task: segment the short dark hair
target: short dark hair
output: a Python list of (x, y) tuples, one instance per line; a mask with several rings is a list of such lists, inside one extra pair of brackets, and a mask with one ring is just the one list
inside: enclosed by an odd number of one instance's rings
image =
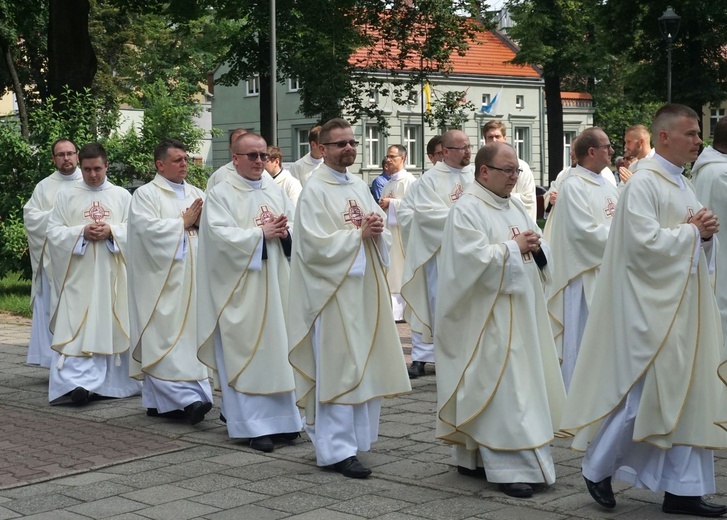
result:
[(714, 134), (713, 139), (713, 145), (722, 148), (722, 149), (727, 148), (727, 117), (723, 117), (718, 120), (713, 129)]
[(187, 152), (185, 145), (180, 140), (169, 138), (162, 141), (155, 147), (154, 154), (154, 162), (159, 161), (163, 161), (168, 155), (169, 149), (179, 149), (185, 152)]
[(277, 159), (278, 160), (282, 163), (282, 152), (280, 148), (276, 146), (268, 146), (267, 151), (269, 155), (269, 160), (273, 160)]
[(476, 155), (475, 160), (475, 178), (478, 178), (481, 167), (488, 164), (492, 162), (498, 152), (498, 148), (497, 143), (489, 143), (480, 148)]
[(60, 138), (56, 140), (52, 143), (51, 149), (52, 155), (55, 155), (55, 149), (56, 145), (62, 142), (68, 142), (72, 144), (73, 144), (75, 151), (78, 152), (78, 147), (74, 141), (68, 138)]
[(321, 128), (320, 124), (312, 127), (309, 131), (308, 136), (308, 142), (311, 143), (313, 142), (318, 143), (319, 136)]
[(592, 127), (586, 129), (580, 133), (574, 143), (572, 144), (575, 156), (578, 163), (584, 158), (588, 156), (588, 152), (590, 148), (599, 146), (599, 139), (598, 141), (599, 132), (603, 131), (598, 127)]
[(82, 147), (78, 153), (79, 163), (86, 159), (90, 159), (101, 158), (104, 163), (108, 163), (107, 153), (105, 149), (101, 144), (96, 142), (92, 142), (87, 144)]
[(506, 125), (502, 121), (498, 120), (492, 120), (484, 124), (481, 130), (482, 132), (482, 136), (485, 137), (485, 135), (488, 131), (497, 129), (501, 131), (503, 137), (506, 137)]
[(437, 145), (441, 145), (442, 139), (441, 135), (436, 135), (430, 139), (427, 144), (426, 150), (428, 155), (432, 155), (435, 153)]
[(326, 141), (330, 138), (330, 134), (332, 130), (337, 129), (347, 129), (352, 127), (345, 119), (339, 118), (335, 118), (328, 121), (320, 127), (319, 137), (321, 142)]
[(390, 148), (395, 148), (397, 151), (399, 156), (404, 157), (408, 156), (407, 155), (407, 149), (402, 145), (398, 144), (394, 144), (387, 147)]

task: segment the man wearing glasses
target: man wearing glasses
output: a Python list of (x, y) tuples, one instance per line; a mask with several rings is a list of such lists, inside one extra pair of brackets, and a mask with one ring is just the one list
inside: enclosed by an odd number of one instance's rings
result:
[(291, 231), (294, 210), (290, 199), (269, 175), (263, 175), (265, 163), (269, 157), (265, 140), (257, 134), (245, 133), (233, 143), (233, 161), (237, 174), (228, 176), (227, 182), (217, 185), (208, 193), (200, 223), (197, 280), (198, 358), (215, 371), (222, 394), (222, 409), (230, 438), (249, 438), (250, 448), (265, 452), (274, 451), (275, 441), (292, 441), (299, 436), (301, 421), (295, 402), (293, 371), (287, 360), (286, 313), (288, 294)]
[(403, 320), (405, 303), (400, 293), (405, 259), (405, 253), (397, 217), (397, 211), (403, 198), (409, 189), (416, 181), (415, 176), (404, 168), (408, 150), (402, 145), (393, 145), (388, 148), (385, 161), (386, 167), (392, 175), (383, 188), (381, 197), (378, 204), (386, 213), (386, 226), (392, 234), (391, 263), (387, 276), (392, 300), (392, 307), (395, 320), (399, 321)]
[(585, 129), (574, 142), (574, 149), (577, 165), (572, 168), (561, 185), (557, 204), (550, 213), (547, 238), (553, 252), (553, 282), (546, 287), (546, 295), (553, 333), (562, 363), (561, 368), (566, 389), (568, 390), (595, 288), (596, 279), (599, 271), (619, 194), (618, 188), (605, 179), (600, 172), (610, 163), (613, 152), (608, 136), (598, 127)]
[(28, 365), (50, 366), (52, 336), (49, 329), (51, 285), (51, 258), (45, 249), (47, 236), (46, 232), (48, 219), (54, 206), (57, 194), (78, 184), (82, 178), (81, 172), (78, 168), (77, 146), (70, 139), (60, 138), (52, 144), (52, 157), (57, 170), (37, 184), (30, 198), (24, 207), (24, 222), (29, 245), (33, 277), (31, 296), (31, 305), (33, 312), (30, 340), (27, 358)]
[(520, 201), (510, 195), (517, 182), (520, 171), (515, 151), (508, 143), (487, 144), (478, 152), (475, 162), (477, 177), (450, 211), (443, 233), (435, 321), (438, 402), (437, 437), (455, 445), (455, 457), (460, 474), (485, 477), (507, 495), (520, 498), (530, 497), (539, 483), (552, 484), (555, 480), (555, 471), (549, 444), (558, 428), (565, 393), (559, 370), (558, 358), (550, 329), (542, 284), (548, 275), (549, 251), (539, 234), (539, 230)]
[(393, 317), (386, 281), (391, 236), (384, 224), (385, 214), (372, 198), (367, 184), (347, 170), (355, 162), (357, 142), (349, 123), (342, 119), (333, 119), (321, 126), (319, 147), (324, 163), (313, 171), (298, 201), (295, 221), (300, 223), (296, 232), (291, 263), (289, 318), (290, 361), (295, 370), (298, 405), (305, 410), (306, 430), (314, 444), (318, 466), (328, 466), (347, 477), (366, 478), (372, 471), (357, 459), (358, 452), (369, 451), (371, 444), (377, 440), (382, 397), (390, 397), (411, 391), (402, 350)]
[(399, 209), (398, 216), (406, 251), (406, 256), (403, 276), (402, 295), (408, 304), (407, 317), (412, 329), (412, 363), (407, 372), (412, 379), (425, 375), (425, 363), (434, 363), (434, 346), (432, 334), (437, 285), (437, 260), (440, 253), (441, 235), (449, 210), (473, 179), (472, 169), (470, 165), (471, 147), (468, 136), (460, 130), (449, 130), (442, 137), (443, 160), (422, 175), (420, 179), (409, 191)]

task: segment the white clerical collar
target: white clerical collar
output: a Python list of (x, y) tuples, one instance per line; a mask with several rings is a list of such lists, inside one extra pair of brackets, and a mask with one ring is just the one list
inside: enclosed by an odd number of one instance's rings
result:
[(258, 180), (251, 180), (244, 177), (240, 175), (240, 179), (243, 181), (254, 190), (258, 190), (262, 188), (263, 179), (261, 178)]
[(653, 158), (658, 161), (661, 166), (665, 169), (668, 174), (672, 176), (676, 183), (683, 189), (686, 188), (682, 177), (683, 168), (679, 166), (675, 165), (660, 155), (655, 153)]
[(76, 168), (74, 172), (70, 174), (66, 175), (59, 172), (58, 172), (60, 176), (63, 181), (75, 181), (82, 177), (82, 176), (81, 172), (79, 168)]
[(310, 158), (311, 160), (312, 164), (317, 165), (321, 164), (323, 162), (323, 158), (322, 157), (317, 159), (311, 156)]
[(348, 171), (342, 173), (335, 170), (324, 164), (323, 165), (339, 183), (344, 184), (348, 184), (352, 182), (348, 175)]
[(604, 184), (605, 180), (599, 171), (598, 173), (591, 171), (591, 170), (580, 165), (577, 166), (582, 169), (584, 171), (596, 182), (600, 185)]
[(406, 172), (405, 168), (391, 175), (389, 179), (391, 181), (396, 181), (400, 179)]
[(109, 179), (106, 179), (103, 184), (97, 187), (93, 187), (89, 185), (84, 182), (84, 183), (89, 190), (94, 191), (101, 191), (107, 188), (111, 185), (108, 180)]
[(461, 169), (455, 168), (449, 165), (444, 161), (441, 162), (453, 173), (457, 174), (461, 174), (463, 173), (463, 169)]
[(174, 190), (176, 194), (178, 199), (184, 199), (185, 197), (185, 190), (184, 181), (181, 183), (176, 183), (165, 178), (164, 179), (170, 187)]

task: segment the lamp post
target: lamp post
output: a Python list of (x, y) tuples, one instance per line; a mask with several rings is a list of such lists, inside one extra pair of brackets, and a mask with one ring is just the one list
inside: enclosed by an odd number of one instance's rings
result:
[(658, 18), (660, 31), (663, 38), (667, 44), (667, 65), (668, 69), (667, 78), (667, 101), (671, 104), (672, 66), (672, 45), (680, 28), (681, 17), (675, 13), (671, 6), (667, 6), (667, 8), (660, 18)]

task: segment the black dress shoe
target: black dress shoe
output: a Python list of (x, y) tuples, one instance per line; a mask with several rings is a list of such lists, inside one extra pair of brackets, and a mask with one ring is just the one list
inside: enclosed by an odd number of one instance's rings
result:
[(707, 502), (700, 496), (678, 496), (667, 492), (665, 494), (662, 509), (663, 513), (691, 515), (705, 517), (718, 517), (727, 513), (727, 506), (723, 505), (714, 504)]
[(478, 467), (475, 469), (471, 469), (461, 466), (457, 466), (457, 470), (460, 475), (471, 477), (486, 478), (486, 474), (483, 467)]
[(76, 387), (71, 393), (70, 397), (73, 404), (83, 404), (88, 402), (89, 398), (89, 391), (82, 387)]
[(360, 463), (356, 456), (351, 456), (333, 465), (333, 469), (338, 472), (347, 477), (354, 478), (367, 478), (372, 472), (371, 470)]
[(203, 420), (206, 414), (211, 410), (212, 406), (212, 402), (205, 402), (197, 401), (189, 405), (184, 408), (184, 412), (189, 421), (191, 425), (197, 424)]
[(225, 424), (227, 424), (227, 420), (225, 416), (220, 412), (219, 419), (219, 420)]
[(300, 432), (290, 432), (286, 433), (281, 433), (270, 435), (274, 440), (288, 442), (292, 442), (300, 437)]
[(610, 476), (597, 483), (592, 481), (591, 481), (584, 477), (589, 493), (596, 502), (602, 506), (608, 508), (613, 508), (617, 505), (615, 499), (611, 484), (611, 478)]
[(499, 489), (504, 493), (509, 496), (519, 498), (528, 498), (532, 496), (534, 491), (532, 486), (527, 483), (505, 483), (503, 484), (499, 484)]
[(261, 437), (251, 438), (249, 445), (252, 449), (268, 453), (274, 451), (274, 444), (272, 440), (269, 436), (259, 436)]
[(172, 419), (184, 419), (187, 417), (185, 412), (182, 410), (174, 410), (167, 412), (159, 413), (157, 408), (148, 408), (146, 414), (147, 416), (154, 417), (158, 417)]
[(413, 361), (408, 369), (408, 374), (410, 379), (415, 379), (421, 376), (425, 376), (425, 363), (418, 361)]

